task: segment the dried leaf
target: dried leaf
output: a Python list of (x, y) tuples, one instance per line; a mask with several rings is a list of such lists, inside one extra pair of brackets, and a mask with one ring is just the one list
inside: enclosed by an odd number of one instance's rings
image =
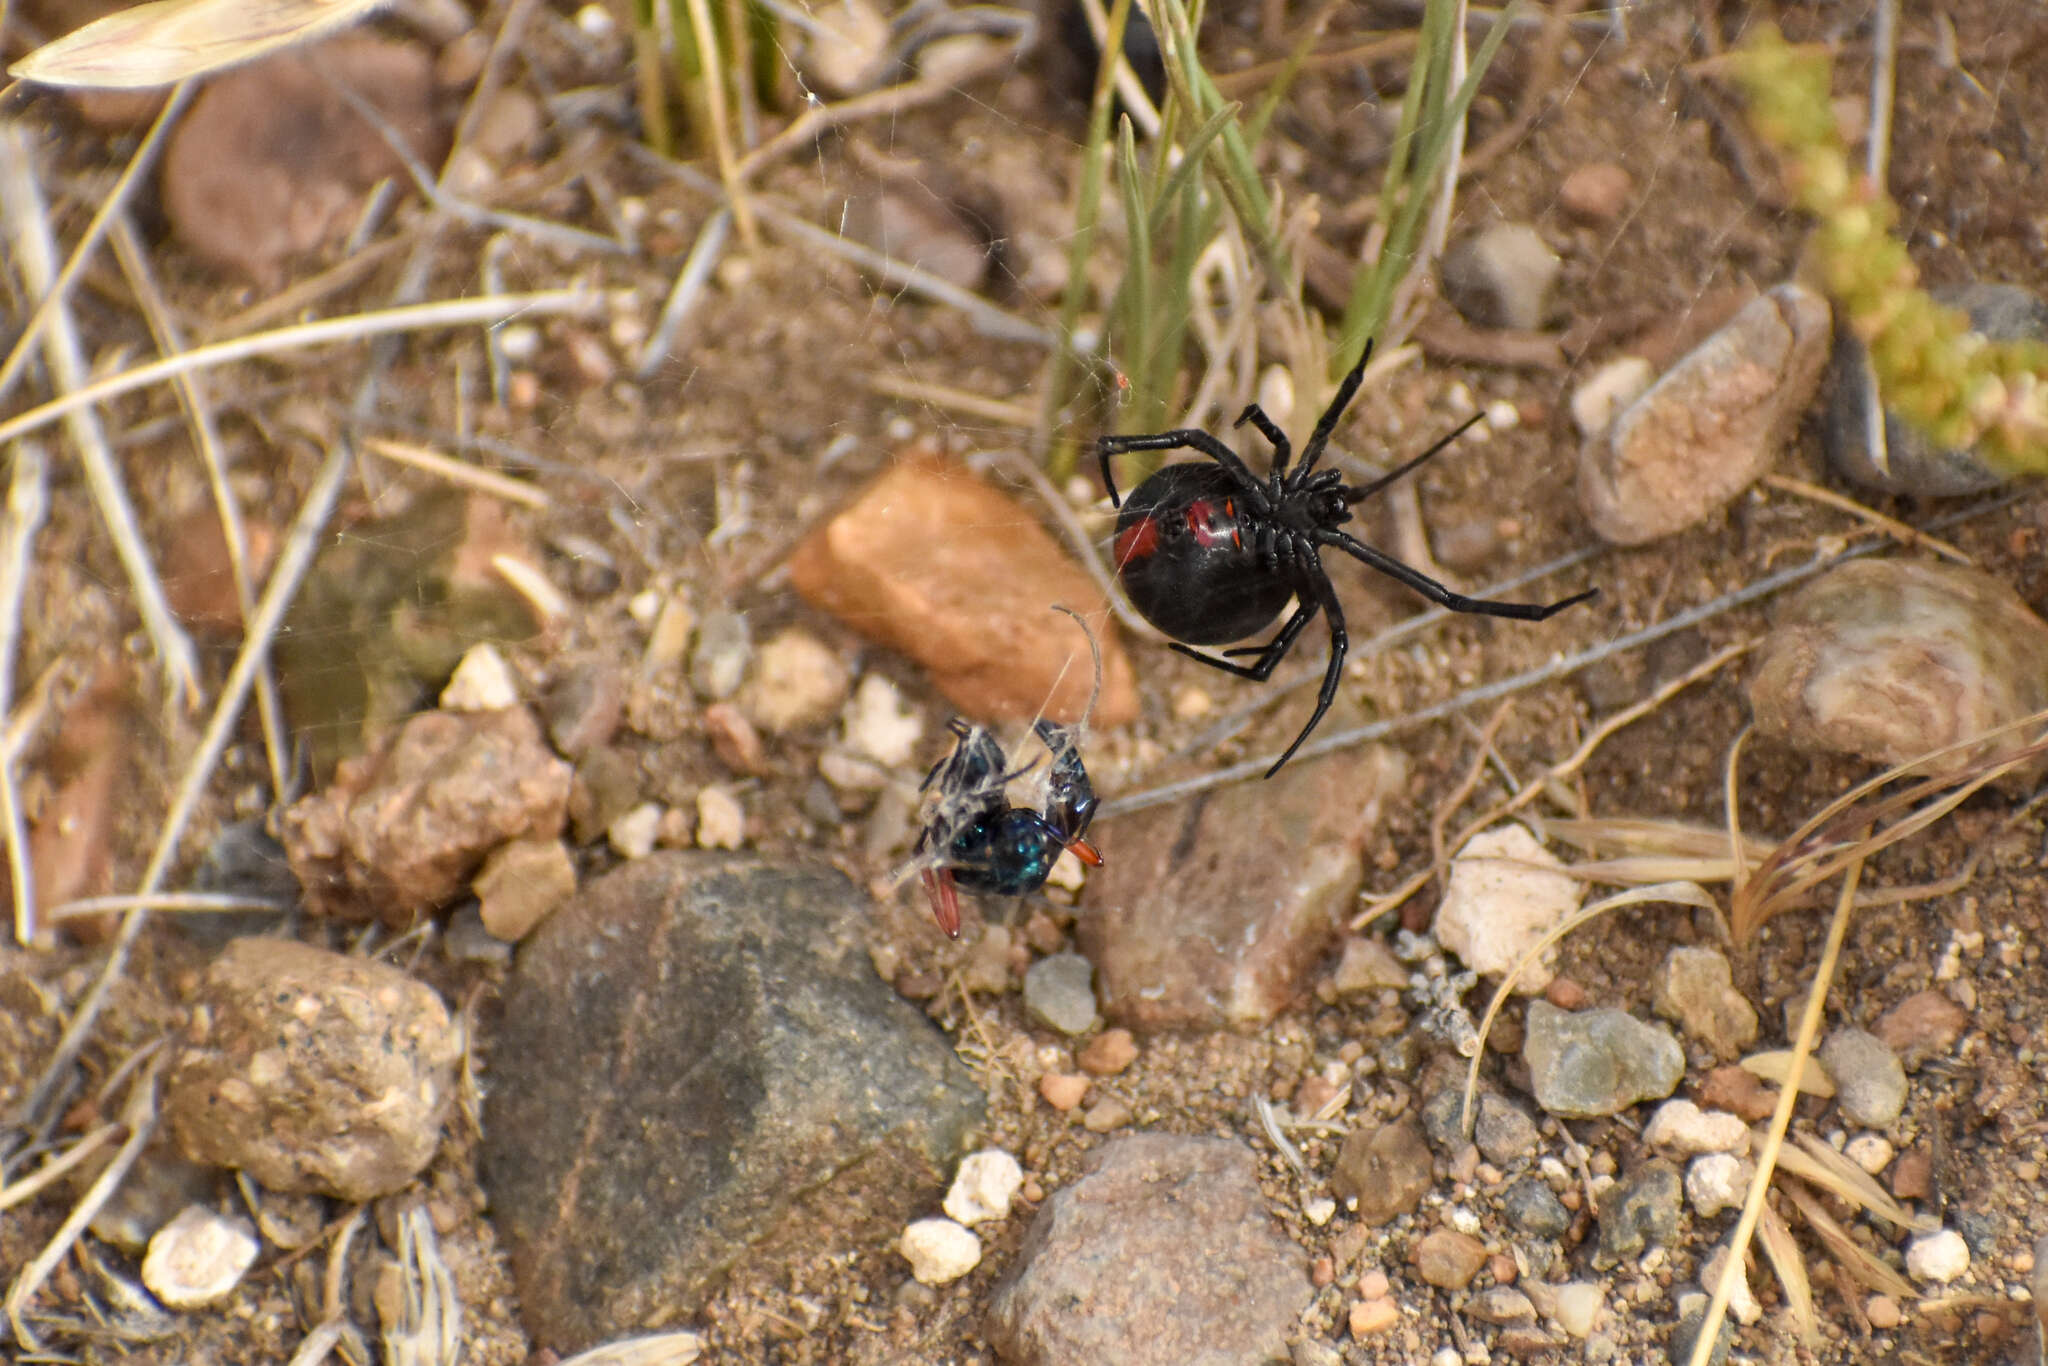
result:
[[(1751, 1074), (1781, 1087), (1785, 1085), (1791, 1073), (1792, 1054), (1790, 1050), (1770, 1050), (1741, 1059), (1740, 1066)], [(1835, 1096), (1835, 1084), (1816, 1059), (1809, 1056), (1802, 1071), (1800, 1086), (1802, 1092), (1824, 1099)]]
[(328, 35), (359, 22), (384, 5), (387, 0), (153, 0), (96, 20), (34, 51), (8, 68), (14, 77), (50, 85), (89, 89), (143, 89), (204, 75)]

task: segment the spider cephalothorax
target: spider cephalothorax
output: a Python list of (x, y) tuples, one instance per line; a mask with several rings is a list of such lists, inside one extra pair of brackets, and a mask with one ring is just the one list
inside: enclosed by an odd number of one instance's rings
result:
[[(1551, 604), (1522, 604), (1467, 597), (1342, 531), (1352, 509), (1439, 452), (1478, 420), (1477, 415), (1419, 455), (1367, 485), (1346, 487), (1338, 470), (1316, 468), (1342, 414), (1360, 386), (1370, 344), (1319, 419), (1294, 468), (1290, 440), (1256, 402), (1247, 407), (1234, 425), (1252, 424), (1275, 448), (1271, 474), (1262, 482), (1235, 452), (1204, 430), (1188, 428), (1148, 435), (1102, 437), (1097, 446), (1104, 483), (1120, 512), (1113, 550), (1117, 572), (1134, 606), (1186, 655), (1240, 677), (1265, 681), (1318, 613), (1326, 613), (1333, 647), (1316, 706), (1304, 728), (1266, 774), (1270, 778), (1304, 742), (1333, 703), (1349, 643), (1343, 613), (1320, 554), (1324, 547), (1334, 547), (1451, 611), (1537, 621), (1596, 595), (1593, 589)], [(1192, 448), (1211, 462), (1167, 465), (1142, 482), (1125, 502), (1119, 500), (1109, 462), (1117, 453)], [(1270, 624), (1292, 598), (1297, 607), (1266, 644), (1224, 650), (1222, 659), (1189, 647), (1241, 640)], [(1250, 665), (1231, 660), (1254, 655)]]

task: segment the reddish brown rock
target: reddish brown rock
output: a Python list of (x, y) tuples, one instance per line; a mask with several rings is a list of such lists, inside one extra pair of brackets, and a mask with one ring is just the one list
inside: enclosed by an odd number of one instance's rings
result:
[(447, 141), (434, 112), (433, 58), (422, 45), (351, 34), (253, 63), (210, 80), (178, 126), (164, 152), (161, 180), (163, 204), (174, 232), (194, 254), (212, 264), (272, 287), (282, 281), (288, 260), (339, 239), (358, 217), (365, 192), (388, 176), (407, 184), (406, 169), (382, 135), (360, 116), (335, 87), (336, 82), (360, 93), (429, 167), (439, 162)]
[(1731, 1064), (1713, 1068), (1698, 1089), (1699, 1103), (1703, 1108), (1730, 1111), (1751, 1124), (1769, 1116), (1777, 1103), (1779, 1092), (1739, 1065)]
[(1262, 1024), (1306, 993), (1363, 879), (1362, 848), (1380, 822), (1381, 802), (1401, 796), (1406, 764), (1394, 750), (1370, 749), (1290, 765), (1271, 781), (1227, 788), (1198, 801), (1154, 808), (1114, 823), (1115, 852), (1088, 880), (1077, 932), (1083, 953), (1095, 964), (1103, 1013), (1133, 1028), (1152, 1030)]
[[(121, 797), (132, 783), (135, 738), (140, 726), (129, 695), (130, 679), (125, 668), (105, 664), (68, 709), (41, 769), (58, 787), (37, 813), (29, 832), (28, 855), (34, 874), (38, 915), (68, 901), (111, 893), (116, 825), (122, 809)], [(65, 919), (63, 926), (73, 937), (95, 943), (111, 935), (120, 917), (109, 912)]]
[(1411, 1249), (1411, 1259), (1420, 1278), (1427, 1283), (1448, 1290), (1460, 1290), (1470, 1283), (1485, 1264), (1487, 1257), (1485, 1245), (1473, 1237), (1451, 1229), (1436, 1229), (1423, 1238)]
[(371, 754), (342, 762), (330, 786), (290, 807), (283, 819), (283, 838), (290, 863), (304, 886), (309, 906), (318, 912), (403, 926), (453, 900), (488, 853), (510, 840), (550, 840), (563, 829), (571, 781), (571, 767), (550, 752), (532, 715), (524, 707), (484, 713), (429, 712), (411, 718)]
[(200, 1003), (164, 1077), (163, 1105), (167, 1129), (181, 1151), (193, 1161), (245, 1170), (269, 1191), (325, 1193), (347, 1201), (366, 1201), (401, 1189), (432, 1159), (451, 1100), (463, 1034), (432, 989), (387, 964), (277, 938), (237, 939), (209, 966), (201, 983)]
[(931, 674), (935, 686), (963, 713), (984, 721), (1027, 721), (1041, 714), (1061, 723), (1077, 721), (1089, 698), (1091, 671), (1088, 643), (1075, 621), (1050, 609), (1057, 604), (1085, 617), (1103, 650), (1103, 688), (1093, 719), (1100, 726), (1122, 725), (1138, 715), (1134, 678), (1101, 592), (1024, 507), (953, 463), (925, 453), (902, 460), (868, 487), (854, 503), (806, 537), (788, 563), (792, 584), (805, 599), (864, 634), (913, 658)]
[(1908, 1069), (1914, 1069), (1929, 1058), (1945, 1053), (1955, 1044), (1969, 1024), (1969, 1016), (1960, 1006), (1938, 991), (1926, 990), (1906, 997), (1881, 1016), (1872, 1032), (1897, 1054)]
[(1618, 218), (1627, 206), (1633, 187), (1632, 177), (1624, 167), (1610, 162), (1580, 164), (1568, 173), (1558, 187), (1559, 204), (1574, 217), (1590, 223), (1609, 223)]

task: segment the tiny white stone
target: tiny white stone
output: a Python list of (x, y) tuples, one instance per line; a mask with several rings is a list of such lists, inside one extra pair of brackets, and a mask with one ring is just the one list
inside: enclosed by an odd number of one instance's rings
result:
[(1296, 404), (1296, 392), (1291, 371), (1282, 365), (1275, 364), (1267, 367), (1259, 377), (1256, 400), (1267, 415), (1284, 430), (1291, 424)]
[(1644, 1142), (1657, 1151), (1678, 1158), (1687, 1158), (1713, 1152), (1740, 1153), (1747, 1150), (1749, 1139), (1748, 1128), (1738, 1116), (1722, 1111), (1703, 1111), (1692, 1101), (1677, 1099), (1662, 1103), (1643, 1133)]
[(632, 620), (644, 628), (652, 624), (666, 600), (666, 595), (652, 590), (644, 590), (633, 595), (627, 602), (627, 613)]
[(833, 788), (842, 791), (864, 792), (878, 791), (887, 786), (889, 779), (888, 771), (872, 761), (838, 747), (827, 747), (819, 756), (817, 767), (820, 774)]
[(1591, 438), (1607, 430), (1617, 414), (1645, 392), (1655, 379), (1655, 369), (1648, 360), (1638, 356), (1625, 355), (1607, 363), (1576, 386), (1569, 403), (1573, 421), (1583, 436)]
[(1078, 893), (1085, 885), (1087, 875), (1085, 867), (1071, 850), (1062, 850), (1048, 874), (1047, 885), (1065, 891)]
[(700, 790), (697, 799), (698, 814), (697, 843), (701, 848), (736, 850), (743, 845), (745, 834), (744, 811), (737, 797), (726, 786), (712, 785)]
[(497, 330), (497, 339), (500, 350), (507, 359), (515, 363), (522, 363), (531, 360), (539, 354), (541, 339), (538, 329), (528, 324), (509, 324)]
[(141, 1269), (144, 1284), (167, 1308), (190, 1309), (213, 1303), (230, 1293), (255, 1260), (259, 1249), (253, 1232), (242, 1220), (226, 1217), (204, 1206), (189, 1205), (151, 1238)]
[(1555, 1316), (1559, 1324), (1570, 1336), (1582, 1339), (1589, 1335), (1597, 1325), (1604, 1300), (1603, 1288), (1595, 1282), (1571, 1282), (1556, 1287), (1556, 1301)]
[(1970, 1253), (1967, 1243), (1957, 1231), (1945, 1228), (1937, 1232), (1914, 1239), (1907, 1245), (1905, 1263), (1908, 1274), (1916, 1280), (1949, 1283), (1961, 1277), (1970, 1267)]
[(601, 38), (608, 36), (615, 26), (615, 21), (609, 10), (601, 4), (587, 4), (578, 9), (575, 15), (575, 24), (588, 37)]
[(1008, 1217), (1013, 1198), (1023, 1183), (1023, 1171), (1014, 1156), (1000, 1149), (985, 1149), (963, 1159), (942, 1205), (945, 1213), (960, 1224), (970, 1226), (984, 1221)]
[[(1484, 975), (1505, 973), (1552, 928), (1580, 907), (1583, 885), (1562, 871), (1562, 865), (1525, 826), (1511, 822), (1475, 835), (1455, 856), (1436, 918), (1436, 936), (1469, 969)], [(1540, 993), (1552, 979), (1553, 946), (1516, 979), (1516, 990), (1523, 994)]]
[(1446, 1346), (1434, 1353), (1430, 1360), (1430, 1366), (1465, 1366), (1465, 1359), (1456, 1347)]
[(1521, 423), (1520, 410), (1517, 405), (1507, 399), (1496, 399), (1485, 407), (1487, 426), (1494, 430), (1503, 432), (1515, 429)]
[[(1753, 1325), (1761, 1319), (1763, 1310), (1748, 1286), (1746, 1268), (1738, 1265), (1729, 1300), (1729, 1310), (1743, 1325)], [(1728, 1248), (1724, 1244), (1715, 1248), (1703, 1262), (1700, 1269), (1700, 1286), (1709, 1293), (1718, 1283), (1728, 1256)]]
[(887, 677), (871, 671), (863, 676), (841, 714), (846, 749), (888, 768), (908, 764), (925, 729), (922, 715), (907, 705), (899, 690)]
[(505, 710), (518, 704), (519, 694), (509, 666), (494, 646), (487, 642), (474, 645), (464, 654), (440, 696), (439, 703), (443, 710), (474, 713)]
[(1876, 1175), (1884, 1171), (1891, 1162), (1897, 1150), (1883, 1135), (1865, 1133), (1849, 1140), (1842, 1150), (1847, 1157), (1868, 1174)]
[(1326, 1225), (1336, 1212), (1336, 1203), (1332, 1198), (1325, 1196), (1316, 1196), (1304, 1200), (1302, 1207), (1304, 1215), (1312, 1225), (1319, 1227)]
[(950, 1218), (925, 1218), (909, 1224), (899, 1239), (899, 1252), (910, 1264), (913, 1277), (921, 1283), (934, 1286), (947, 1284), (965, 1275), (978, 1265), (982, 1254), (981, 1241), (973, 1232)]
[(647, 802), (637, 806), (615, 819), (607, 829), (607, 841), (614, 852), (624, 859), (633, 860), (644, 858), (653, 853), (664, 809), (659, 803)]
[(1712, 1217), (1743, 1202), (1754, 1168), (1747, 1159), (1723, 1152), (1715, 1152), (1699, 1156), (1687, 1168), (1684, 1185), (1688, 1197), (1701, 1217)]

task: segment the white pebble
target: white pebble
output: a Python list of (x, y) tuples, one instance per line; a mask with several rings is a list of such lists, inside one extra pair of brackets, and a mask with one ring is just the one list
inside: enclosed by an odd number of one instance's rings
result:
[(1660, 1153), (1677, 1158), (1688, 1158), (1708, 1153), (1741, 1153), (1747, 1150), (1749, 1142), (1748, 1128), (1738, 1116), (1722, 1111), (1704, 1111), (1691, 1101), (1679, 1099), (1665, 1102), (1654, 1114), (1643, 1134), (1644, 1142)]
[(1503, 432), (1515, 429), (1520, 423), (1520, 411), (1517, 405), (1506, 399), (1496, 399), (1487, 405), (1485, 410), (1488, 427), (1495, 431)]
[(185, 1208), (151, 1238), (141, 1269), (143, 1283), (167, 1308), (190, 1309), (213, 1303), (230, 1293), (253, 1263), (259, 1250), (252, 1230), (242, 1220), (225, 1217), (203, 1206), (193, 1205)]
[(581, 6), (574, 15), (576, 26), (585, 36), (593, 38), (605, 38), (612, 32), (616, 22), (610, 11), (604, 5), (594, 3)]
[(1583, 436), (1592, 438), (1606, 431), (1618, 413), (1647, 391), (1655, 377), (1655, 369), (1647, 359), (1626, 354), (1606, 364), (1582, 381), (1575, 389), (1569, 401), (1573, 421)]
[(512, 363), (522, 363), (532, 360), (539, 354), (541, 342), (540, 331), (528, 324), (510, 324), (497, 329), (497, 339), (500, 351)]
[(1891, 1162), (1897, 1150), (1883, 1135), (1865, 1133), (1847, 1141), (1842, 1150), (1847, 1157), (1868, 1174), (1876, 1175), (1884, 1171)]
[(1316, 1196), (1305, 1199), (1302, 1206), (1304, 1215), (1313, 1226), (1320, 1227), (1327, 1225), (1336, 1212), (1336, 1202), (1328, 1196)]
[(963, 1159), (942, 1205), (945, 1213), (960, 1224), (970, 1226), (984, 1221), (1008, 1217), (1013, 1197), (1023, 1183), (1023, 1173), (1017, 1159), (1002, 1149), (985, 1149)]
[[(1562, 871), (1562, 865), (1525, 826), (1510, 822), (1473, 836), (1452, 861), (1448, 883), (1435, 918), (1437, 939), (1473, 971), (1485, 975), (1504, 973), (1561, 921), (1579, 908), (1584, 885)], [(1516, 990), (1523, 994), (1541, 993), (1553, 977), (1554, 945), (1516, 979)]]
[(1570, 1282), (1556, 1288), (1555, 1318), (1570, 1336), (1583, 1339), (1597, 1326), (1604, 1299), (1602, 1287), (1595, 1282)]
[(518, 690), (507, 663), (494, 646), (486, 642), (473, 646), (464, 654), (439, 698), (440, 708), (450, 711), (474, 713), (505, 710), (519, 703)]
[(1722, 1151), (1697, 1157), (1687, 1168), (1684, 1184), (1687, 1195), (1701, 1217), (1711, 1217), (1743, 1203), (1754, 1168), (1748, 1160)]
[(608, 844), (622, 859), (635, 860), (648, 857), (655, 848), (663, 812), (660, 803), (647, 802), (634, 807), (613, 821), (606, 831)]
[(1963, 1237), (1951, 1228), (1914, 1239), (1908, 1244), (1905, 1255), (1907, 1273), (1916, 1280), (1949, 1283), (1961, 1277), (1970, 1266), (1970, 1251)]
[(922, 715), (908, 706), (896, 686), (881, 674), (871, 672), (864, 675), (842, 713), (845, 745), (850, 751), (889, 768), (908, 763), (925, 731)]
[(978, 1265), (982, 1254), (981, 1241), (973, 1232), (950, 1218), (926, 1218), (909, 1224), (899, 1239), (899, 1252), (910, 1264), (913, 1277), (922, 1284), (934, 1286), (947, 1284), (965, 1275)]
[(700, 848), (736, 850), (742, 846), (745, 836), (745, 820), (743, 808), (731, 790), (721, 785), (712, 785), (701, 789), (697, 797), (698, 821), (696, 840)]

